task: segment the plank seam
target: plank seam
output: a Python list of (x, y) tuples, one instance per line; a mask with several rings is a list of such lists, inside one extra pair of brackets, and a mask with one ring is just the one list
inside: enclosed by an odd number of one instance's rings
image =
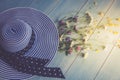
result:
[[(66, 74), (68, 72), (72, 65), (74, 63), (78, 56), (78, 53), (73, 61), (64, 74)], [(75, 16), (79, 14), (81, 11), (83, 7), (84, 9), (84, 7), (88, 2), (88, 0), (82, 5), (82, 6), (79, 10), (75, 15)]]
[[(116, 43), (115, 41), (115, 43), (110, 51), (107, 56), (105, 60), (98, 71), (93, 79), (94, 80), (96, 80), (97, 77), (105, 64), (110, 56), (110, 54), (114, 48)], [(112, 0), (112, 2), (105, 15), (106, 17), (107, 12), (110, 10), (113, 5), (115, 1), (116, 0)]]
[(58, 6), (57, 5), (60, 1), (61, 0), (57, 0), (49, 11), (47, 11), (48, 16), (51, 12), (52, 13), (53, 10), (57, 8), (54, 6)]

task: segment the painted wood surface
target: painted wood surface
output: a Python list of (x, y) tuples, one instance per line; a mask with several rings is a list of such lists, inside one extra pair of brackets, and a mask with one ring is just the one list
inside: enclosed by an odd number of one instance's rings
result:
[[(105, 60), (104, 59), (104, 63), (103, 63), (101, 68), (100, 68), (98, 73), (97, 71), (96, 77), (93, 79), (98, 80), (120, 80), (120, 62), (119, 64), (120, 58), (119, 59), (120, 55), (120, 48), (117, 47), (117, 42), (119, 38), (120, 40), (120, 34), (118, 34), (115, 41), (111, 43), (113, 43), (113, 44), (112, 48), (108, 54)], [(119, 6), (120, 0), (116, 0), (113, 6), (110, 10), (108, 14), (106, 15), (113, 18), (115, 18), (120, 17), (120, 14), (119, 16), (120, 13), (120, 9), (119, 11), (120, 7), (120, 4)], [(116, 28), (119, 32), (120, 30), (120, 26)]]
[[(81, 58), (78, 56), (74, 62), (71, 67), (66, 74), (67, 78), (67, 80), (72, 80), (76, 78), (76, 80), (93, 80), (95, 76), (95, 75), (103, 63), (107, 55), (108, 52), (109, 54), (109, 50), (111, 49), (110, 45), (108, 49), (110, 49), (108, 50), (104, 51), (106, 52), (102, 52), (99, 54), (90, 54), (94, 52), (90, 52), (90, 53), (89, 57), (85, 60)], [(99, 25), (102, 21), (103, 20), (105, 16), (103, 16), (103, 18), (101, 18), (96, 15), (96, 13), (100, 12), (98, 11), (102, 11), (106, 13), (107, 13), (108, 10), (111, 5), (112, 1), (108, 0), (108, 1), (106, 0), (106, 2), (100, 4), (100, 2), (98, 8), (100, 9), (94, 9), (93, 13), (96, 18), (98, 17), (97, 21), (97, 25)], [(94, 37), (95, 39), (96, 33), (94, 33), (94, 35), (93, 33), (88, 41), (92, 40)], [(102, 5), (104, 8), (104, 9), (101, 7)]]
[[(49, 65), (50, 66), (57, 67), (55, 66), (60, 67), (65, 75), (66, 79), (65, 80), (120, 80), (120, 74), (119, 69), (120, 71), (119, 54), (120, 50), (119, 48), (115, 46), (115, 43), (119, 37), (119, 35), (115, 35), (111, 37), (105, 50), (97, 54), (94, 54), (94, 52), (90, 52), (90, 54), (88, 58), (86, 59), (81, 58), (79, 55), (74, 54), (67, 56), (63, 53), (57, 53), (55, 57)], [(91, 13), (93, 17), (97, 20), (95, 25), (93, 26), (98, 26), (104, 23), (106, 19), (106, 17), (120, 17), (119, 15), (120, 11), (120, 5), (119, 7), (120, 1), (120, 0), (21, 0), (22, 1), (14, 0), (0, 0), (0, 11), (15, 7), (30, 7), (35, 8), (42, 11), (46, 14), (55, 22), (61, 18), (69, 14), (75, 16), (73, 15), (79, 14), (77, 15), (81, 16), (87, 11)], [(103, 34), (108, 32), (104, 31), (101, 31), (101, 34), (99, 35), (97, 35), (98, 30), (96, 28), (95, 31), (91, 36), (90, 34), (88, 41), (92, 41), (93, 39), (100, 38), (104, 38), (108, 35), (110, 36), (109, 32), (105, 35)], [(53, 78), (41, 77), (37, 76), (33, 76), (32, 78), (26, 80), (64, 80), (64, 79)], [(99, 12), (103, 12), (104, 14), (102, 17), (97, 15)], [(116, 28), (116, 30), (120, 31), (120, 28)], [(94, 4), (94, 1), (96, 1), (97, 2), (95, 6)], [(104, 35), (103, 37), (98, 37), (101, 35)], [(4, 80), (2, 79), (0, 78), (0, 80)]]

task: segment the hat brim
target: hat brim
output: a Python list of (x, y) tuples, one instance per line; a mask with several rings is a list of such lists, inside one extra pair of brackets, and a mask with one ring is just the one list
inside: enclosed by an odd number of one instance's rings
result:
[[(26, 52), (24, 56), (36, 57), (37, 58), (48, 59), (50, 60), (47, 65), (48, 65), (51, 60), (52, 60), (55, 55), (56, 52), (58, 48), (58, 42), (59, 44), (58, 37), (58, 32), (56, 27), (55, 26), (55, 25), (51, 19), (43, 13), (37, 10), (30, 8), (24, 8), (20, 7), (22, 8), (13, 8), (5, 11), (1, 13), (0, 14), (0, 27), (4, 25), (7, 21), (15, 19), (19, 19), (23, 20), (29, 24), (32, 28), (33, 32), (34, 30), (35, 35), (35, 39), (34, 44), (30, 50)], [(25, 79), (30, 77), (33, 75), (22, 73), (23, 72), (19, 72), (14, 69), (6, 63), (0, 59), (0, 77), (4, 79)]]

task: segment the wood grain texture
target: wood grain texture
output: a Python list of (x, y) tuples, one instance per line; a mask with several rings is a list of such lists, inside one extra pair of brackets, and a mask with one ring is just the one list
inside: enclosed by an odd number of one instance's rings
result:
[[(98, 73), (97, 74), (95, 78), (95, 80), (120, 80), (120, 61), (119, 63), (120, 57), (119, 59), (120, 55), (120, 47), (119, 49), (116, 45), (116, 40), (120, 39), (120, 34), (119, 34), (114, 42), (111, 42), (115, 45), (112, 46), (112, 48), (107, 56), (105, 61), (104, 62), (104, 63), (101, 68), (100, 68)], [(120, 9), (119, 11), (120, 7), (120, 4), (119, 6), (120, 0), (116, 0), (113, 6), (107, 15), (109, 17), (115, 18), (119, 18), (120, 17), (119, 13), (120, 15)], [(116, 29), (119, 31), (120, 31), (120, 27), (119, 25)]]
[(59, 5), (61, 1), (59, 0), (46, 0), (48, 1), (42, 0), (35, 0), (28, 6), (36, 9), (37, 9), (44, 12), (45, 14), (49, 14), (52, 10), (58, 6), (59, 6)]
[(65, 16), (69, 14), (74, 15), (76, 14), (74, 13), (77, 13), (82, 7), (83, 9), (83, 7), (85, 4), (87, 0), (60, 0), (62, 1), (60, 5), (55, 8), (57, 9), (53, 10), (53, 12), (48, 15), (55, 21), (56, 19), (60, 19), (60, 18)]
[(96, 80), (120, 80), (120, 61), (119, 63), (120, 57), (119, 59), (120, 55), (120, 49), (118, 47), (114, 47), (112, 53), (111, 51), (110, 55), (104, 65), (95, 79)]

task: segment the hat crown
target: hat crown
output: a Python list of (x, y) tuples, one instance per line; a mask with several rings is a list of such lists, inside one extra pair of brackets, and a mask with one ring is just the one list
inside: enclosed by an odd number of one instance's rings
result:
[(19, 19), (16, 19), (9, 21), (4, 25), (2, 26), (0, 30), (1, 30), (0, 33), (0, 45), (5, 51), (12, 52), (12, 53), (15, 52), (19, 51), (25, 48), (28, 44), (30, 40), (32, 33), (32, 29), (29, 24), (28, 24), (24, 21)]

